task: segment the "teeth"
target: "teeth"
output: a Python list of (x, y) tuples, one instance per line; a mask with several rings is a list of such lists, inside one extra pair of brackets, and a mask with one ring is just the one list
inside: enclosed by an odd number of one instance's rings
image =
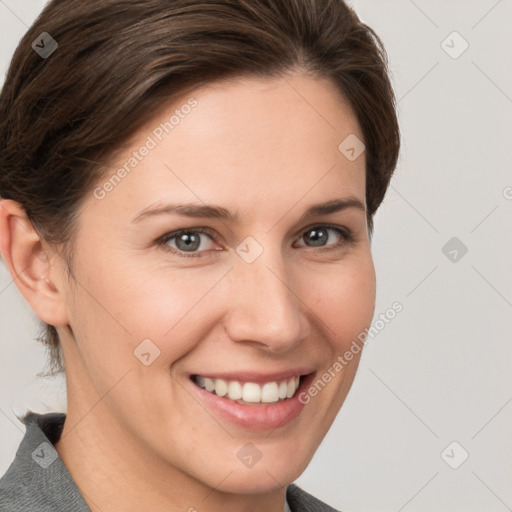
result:
[(204, 381), (205, 389), (210, 392), (212, 392), (215, 388), (215, 384), (213, 380), (209, 378), (205, 378)]
[(240, 383), (236, 381), (233, 381), (229, 383), (228, 388), (228, 397), (232, 400), (236, 400), (241, 399), (243, 394), (242, 387)]
[(256, 403), (261, 401), (261, 388), (258, 384), (254, 383), (245, 383), (243, 387), (243, 394), (242, 399), (247, 402), (252, 402)]
[(287, 388), (287, 398), (291, 398), (293, 395), (296, 389), (295, 386), (295, 379), (291, 379), (288, 381)]
[(263, 385), (261, 389), (261, 402), (268, 403), (277, 402), (279, 399), (278, 387), (277, 382), (271, 382)]
[(287, 398), (287, 383), (286, 381), (282, 381), (279, 386), (279, 397), (280, 399), (284, 399)]
[(298, 389), (300, 382), (300, 376), (294, 377), (284, 381), (276, 382), (278, 381), (267, 382), (261, 386), (257, 383), (247, 382), (243, 384), (237, 381), (227, 381), (218, 378), (214, 379), (199, 376), (195, 376), (194, 380), (200, 387), (221, 397), (225, 397), (235, 401), (243, 401), (249, 403), (275, 403), (283, 399), (287, 399), (292, 397)]
[(218, 396), (222, 397), (226, 395), (228, 390), (226, 382), (220, 379), (215, 379), (215, 392)]

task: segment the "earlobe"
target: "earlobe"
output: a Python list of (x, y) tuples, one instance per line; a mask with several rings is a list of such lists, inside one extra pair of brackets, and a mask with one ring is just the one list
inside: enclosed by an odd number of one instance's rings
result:
[(52, 279), (57, 270), (51, 263), (56, 256), (51, 256), (45, 248), (40, 236), (30, 222), (24, 210), (18, 202), (10, 199), (0, 200), (0, 252), (18, 289), (29, 304), (36, 315), (46, 323), (57, 326), (67, 324), (67, 313), (64, 306), (64, 298), (63, 291)]

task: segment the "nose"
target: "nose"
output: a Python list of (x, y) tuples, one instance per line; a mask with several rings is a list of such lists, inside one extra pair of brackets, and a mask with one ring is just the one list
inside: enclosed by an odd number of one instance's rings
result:
[(308, 335), (309, 327), (304, 312), (308, 307), (295, 289), (298, 285), (297, 279), (293, 278), (291, 270), (286, 264), (278, 250), (274, 251), (267, 249), (255, 261), (248, 263), (240, 258), (236, 261), (234, 269), (230, 274), (231, 284), (229, 292), (231, 296), (228, 300), (229, 310), (225, 318), (225, 327), (231, 339), (240, 342), (256, 344), (271, 352), (280, 353), (289, 351)]

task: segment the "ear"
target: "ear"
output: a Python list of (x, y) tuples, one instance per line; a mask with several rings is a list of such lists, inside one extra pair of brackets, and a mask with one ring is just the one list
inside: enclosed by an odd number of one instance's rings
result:
[(59, 258), (55, 253), (51, 252), (49, 247), (41, 238), (30, 222), (24, 210), (18, 202), (8, 199), (0, 200), (0, 252), (7, 266), (15, 284), (34, 312), (42, 321), (54, 326), (64, 325), (68, 324), (68, 319), (62, 286), (62, 267), (59, 263)]

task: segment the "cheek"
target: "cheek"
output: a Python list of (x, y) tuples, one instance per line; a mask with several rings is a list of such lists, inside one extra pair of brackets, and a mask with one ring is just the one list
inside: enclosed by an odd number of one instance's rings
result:
[(331, 272), (316, 277), (313, 289), (309, 294), (315, 293), (310, 303), (316, 304), (313, 309), (315, 314), (323, 320), (326, 338), (331, 340), (331, 345), (340, 351), (342, 350), (367, 327), (371, 324), (374, 312), (376, 287), (375, 280), (375, 272), (371, 256), (363, 257), (341, 263), (335, 272)]
[[(88, 352), (92, 351), (91, 358), (107, 357), (118, 362), (116, 366), (137, 363), (133, 353), (142, 341), (148, 339), (156, 346), (155, 354), (160, 351), (159, 359), (155, 359), (155, 366), (166, 365), (187, 353), (195, 344), (206, 323), (214, 321), (216, 312), (219, 308), (218, 303), (213, 300), (215, 286), (226, 272), (225, 266), (198, 268), (163, 268), (120, 259), (120, 263), (115, 265), (106, 264), (114, 258), (106, 258), (90, 264), (86, 293), (83, 287), (78, 286), (73, 327), (77, 324), (82, 339), (88, 342)], [(90, 274), (90, 268), (95, 268), (94, 274)], [(106, 347), (105, 339), (109, 341)]]

